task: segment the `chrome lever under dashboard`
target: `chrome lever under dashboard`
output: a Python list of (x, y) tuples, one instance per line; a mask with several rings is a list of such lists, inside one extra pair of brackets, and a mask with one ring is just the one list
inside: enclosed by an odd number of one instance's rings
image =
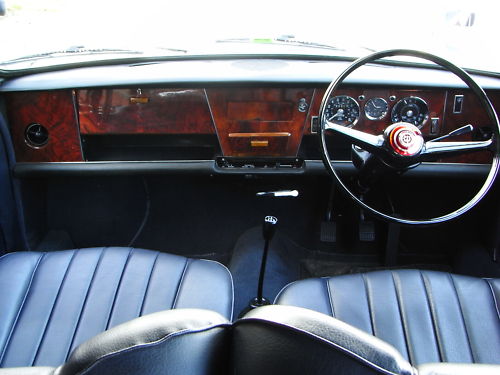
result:
[(260, 192), (256, 192), (256, 196), (264, 196), (283, 197), (296, 197), (300, 196), (298, 190), (282, 190), (278, 191)]

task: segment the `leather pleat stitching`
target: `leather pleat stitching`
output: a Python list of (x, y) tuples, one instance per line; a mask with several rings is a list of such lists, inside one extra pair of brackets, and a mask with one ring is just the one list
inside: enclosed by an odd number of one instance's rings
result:
[(405, 318), (403, 302), (401, 296), (400, 288), (398, 283), (396, 280), (397, 275), (391, 270), (391, 274), (395, 291), (396, 299), (400, 316), (401, 325), (403, 330), (403, 334), (406, 346), (408, 356), (410, 363), (414, 364), (414, 357), (409, 340), (409, 331), (407, 327)]
[(26, 289), (25, 294), (21, 303), (19, 309), (12, 326), (10, 330), (9, 334), (2, 351), (0, 354), (0, 367), (2, 367), (3, 360), (13, 334), (16, 328), (18, 321), (29, 295), (29, 293), (39, 265), (43, 259), (46, 253), (42, 253), (39, 257), (34, 267), (31, 275), (30, 280)]
[(157, 252), (155, 259), (151, 268), (150, 275), (149, 275), (145, 291), (143, 297), (140, 310), (139, 312), (139, 316), (141, 316), (143, 315), (143, 311), (146, 299), (149, 289), (152, 277), (153, 274), (156, 267), (157, 261), (159, 257), (160, 252)]
[(488, 279), (484, 279), (488, 285), (490, 290), (491, 290), (492, 296), (496, 309), (498, 318), (500, 319), (500, 313), (498, 301), (497, 302), (496, 296), (494, 292), (493, 287), (489, 280)]
[(191, 259), (186, 258), (186, 259), (182, 273), (178, 283), (172, 304), (171, 309), (174, 309), (176, 306), (182, 285), (183, 281), (184, 281), (185, 275), (189, 266), (190, 260)]
[(130, 259), (133, 253), (134, 249), (135, 248), (130, 248), (126, 261), (122, 269), (122, 270), (118, 284), (115, 291), (111, 308), (109, 313), (105, 329), (106, 331), (109, 327), (114, 310), (116, 302), (116, 300), (123, 278)]
[(376, 336), (375, 321), (373, 310), (373, 304), (372, 306), (373, 298), (372, 300), (370, 289), (371, 289), (368, 281), (365, 274), (361, 274), (364, 283), (365, 293), (367, 301), (369, 315), (371, 328), (372, 335)]
[(80, 250), (74, 250), (70, 260), (66, 268), (63, 278), (60, 283), (58, 289), (55, 300), (54, 301), (48, 318), (45, 324), (42, 335), (39, 342), (32, 361), (31, 366), (34, 366), (41, 348), (44, 340), (55, 310), (60, 297), (61, 291), (62, 290), (68, 275), (70, 269), (74, 259), (75, 259), (76, 255)]
[(335, 311), (333, 302), (333, 298), (329, 282), (330, 279), (329, 278), (325, 278), (325, 286), (329, 303), (330, 308), (332, 317), (335, 317)]
[(106, 248), (102, 248), (101, 253), (97, 262), (91, 279), (89, 284), (87, 288), (86, 294), (78, 317), (77, 323), (75, 326), (71, 340), (66, 352), (65, 359), (68, 358), (74, 343), (75, 338), (80, 326), (82, 316), (87, 304), (88, 298), (94, 282), (94, 280), (99, 268), (103, 257), (106, 252)]
[(431, 317), (431, 321), (435, 338), (436, 344), (437, 342), (438, 351), (440, 362), (446, 362), (446, 360), (443, 350), (442, 340), (438, 330), (437, 314), (433, 300), (431, 286), (430, 288), (428, 277), (424, 273), (420, 271), (420, 275), (424, 288), (428, 307)]
[(462, 305), (458, 291), (453, 275), (449, 274), (448, 275), (448, 276), (450, 280), (457, 299), (458, 305), (460, 310), (460, 314), (462, 318), (462, 321), (469, 348), (470, 353), (474, 363), (478, 363), (477, 362), (470, 340), (470, 338), (466, 323)]

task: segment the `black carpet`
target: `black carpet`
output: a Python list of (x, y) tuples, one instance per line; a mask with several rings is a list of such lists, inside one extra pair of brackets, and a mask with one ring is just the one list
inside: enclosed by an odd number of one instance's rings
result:
[[(237, 317), (248, 305), (251, 299), (257, 296), (257, 288), (264, 243), (261, 227), (255, 227), (245, 232), (239, 239), (235, 247), (229, 268), (233, 276), (235, 291), (235, 301), (234, 316)], [(263, 288), (263, 296), (273, 302), (276, 296), (284, 286), (300, 277), (300, 259), (304, 251), (285, 236), (278, 232), (270, 243)]]

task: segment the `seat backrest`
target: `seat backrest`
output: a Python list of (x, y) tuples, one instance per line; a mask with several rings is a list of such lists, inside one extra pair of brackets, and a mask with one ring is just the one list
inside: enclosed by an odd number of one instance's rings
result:
[(11, 368), (0, 369), (0, 374), (72, 375), (77, 374), (153, 374), (229, 374), (229, 345), (230, 324), (224, 317), (213, 311), (193, 309), (177, 309), (150, 314), (116, 326), (94, 337), (77, 347), (70, 356), (67, 362), (57, 368), (39, 367)]
[(500, 279), (487, 279), (427, 270), (404, 269), (402, 270), (383, 270), (371, 272), (301, 280), (290, 284), (283, 289), (275, 303), (285, 305), (302, 307), (327, 314), (377, 337), (393, 346), (414, 366), (438, 362), (500, 364), (500, 317), (498, 300), (500, 302)]
[(415, 374), (416, 370), (407, 362), (395, 348), (373, 336), (331, 317), (314, 311), (292, 306), (266, 306), (252, 311), (234, 324), (232, 340), (234, 373), (239, 375), (254, 374), (381, 374)]
[(179, 309), (160, 312), (141, 317), (115, 327), (98, 335), (79, 346), (70, 356), (68, 361), (56, 370), (56, 374), (60, 375), (81, 374), (142, 374), (153, 373), (176, 374), (223, 374), (228, 373), (229, 365), (228, 337), (230, 324), (227, 320), (217, 313), (211, 311), (194, 309)]
[(98, 247), (94, 248), (47, 252), (16, 252), (0, 257), (0, 367), (10, 368), (15, 367), (43, 366), (56, 367), (67, 361), (70, 354), (81, 344), (106, 330), (141, 316), (170, 309), (189, 308), (213, 310), (230, 319), (232, 315), (233, 287), (231, 276), (225, 267), (216, 262), (198, 259), (190, 259), (175, 255), (137, 248)]
[(172, 310), (151, 314), (120, 325), (98, 335), (77, 347), (67, 362), (58, 368), (41, 367), (8, 368), (0, 369), (0, 375), (31, 375), (120, 374), (221, 374), (245, 375), (288, 374), (337, 374), (432, 375), (436, 374), (451, 375), (464, 374), (491, 375), (500, 373), (500, 367), (495, 365), (442, 363), (428, 364), (413, 368), (395, 348), (371, 335), (329, 316), (302, 308), (287, 306), (265, 306), (252, 311), (243, 318), (232, 324), (217, 313), (205, 310), (189, 309)]

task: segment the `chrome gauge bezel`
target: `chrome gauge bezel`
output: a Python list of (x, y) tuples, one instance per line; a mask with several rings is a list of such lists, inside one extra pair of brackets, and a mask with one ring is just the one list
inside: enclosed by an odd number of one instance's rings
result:
[(413, 99), (416, 101), (420, 101), (424, 105), (427, 110), (425, 115), (421, 123), (419, 124), (412, 124), (418, 127), (418, 128), (422, 128), (427, 122), (428, 121), (430, 112), (428, 104), (425, 100), (417, 96), (407, 96), (397, 101), (392, 108), (391, 113), (391, 117), (390, 117), (392, 122), (398, 122), (394, 120), (393, 119), (397, 106), (405, 100), (409, 99)]
[(355, 104), (358, 114), (354, 121), (350, 124), (340, 124), (334, 121), (332, 121), (336, 124), (344, 126), (351, 128), (355, 126), (358, 122), (361, 115), (360, 107), (358, 102), (352, 97), (348, 95), (336, 95), (338, 96), (329, 97), (327, 106), (329, 105), (332, 100), (339, 98), (344, 98), (351, 101)]
[[(368, 99), (364, 105), (364, 113), (367, 119), (372, 120), (380, 120), (386, 117), (389, 112), (389, 106), (388, 101), (381, 97), (376, 97)], [(382, 100), (385, 104), (385, 111), (383, 114), (383, 115), (377, 117), (370, 115), (367, 111), (367, 105), (374, 100)]]

